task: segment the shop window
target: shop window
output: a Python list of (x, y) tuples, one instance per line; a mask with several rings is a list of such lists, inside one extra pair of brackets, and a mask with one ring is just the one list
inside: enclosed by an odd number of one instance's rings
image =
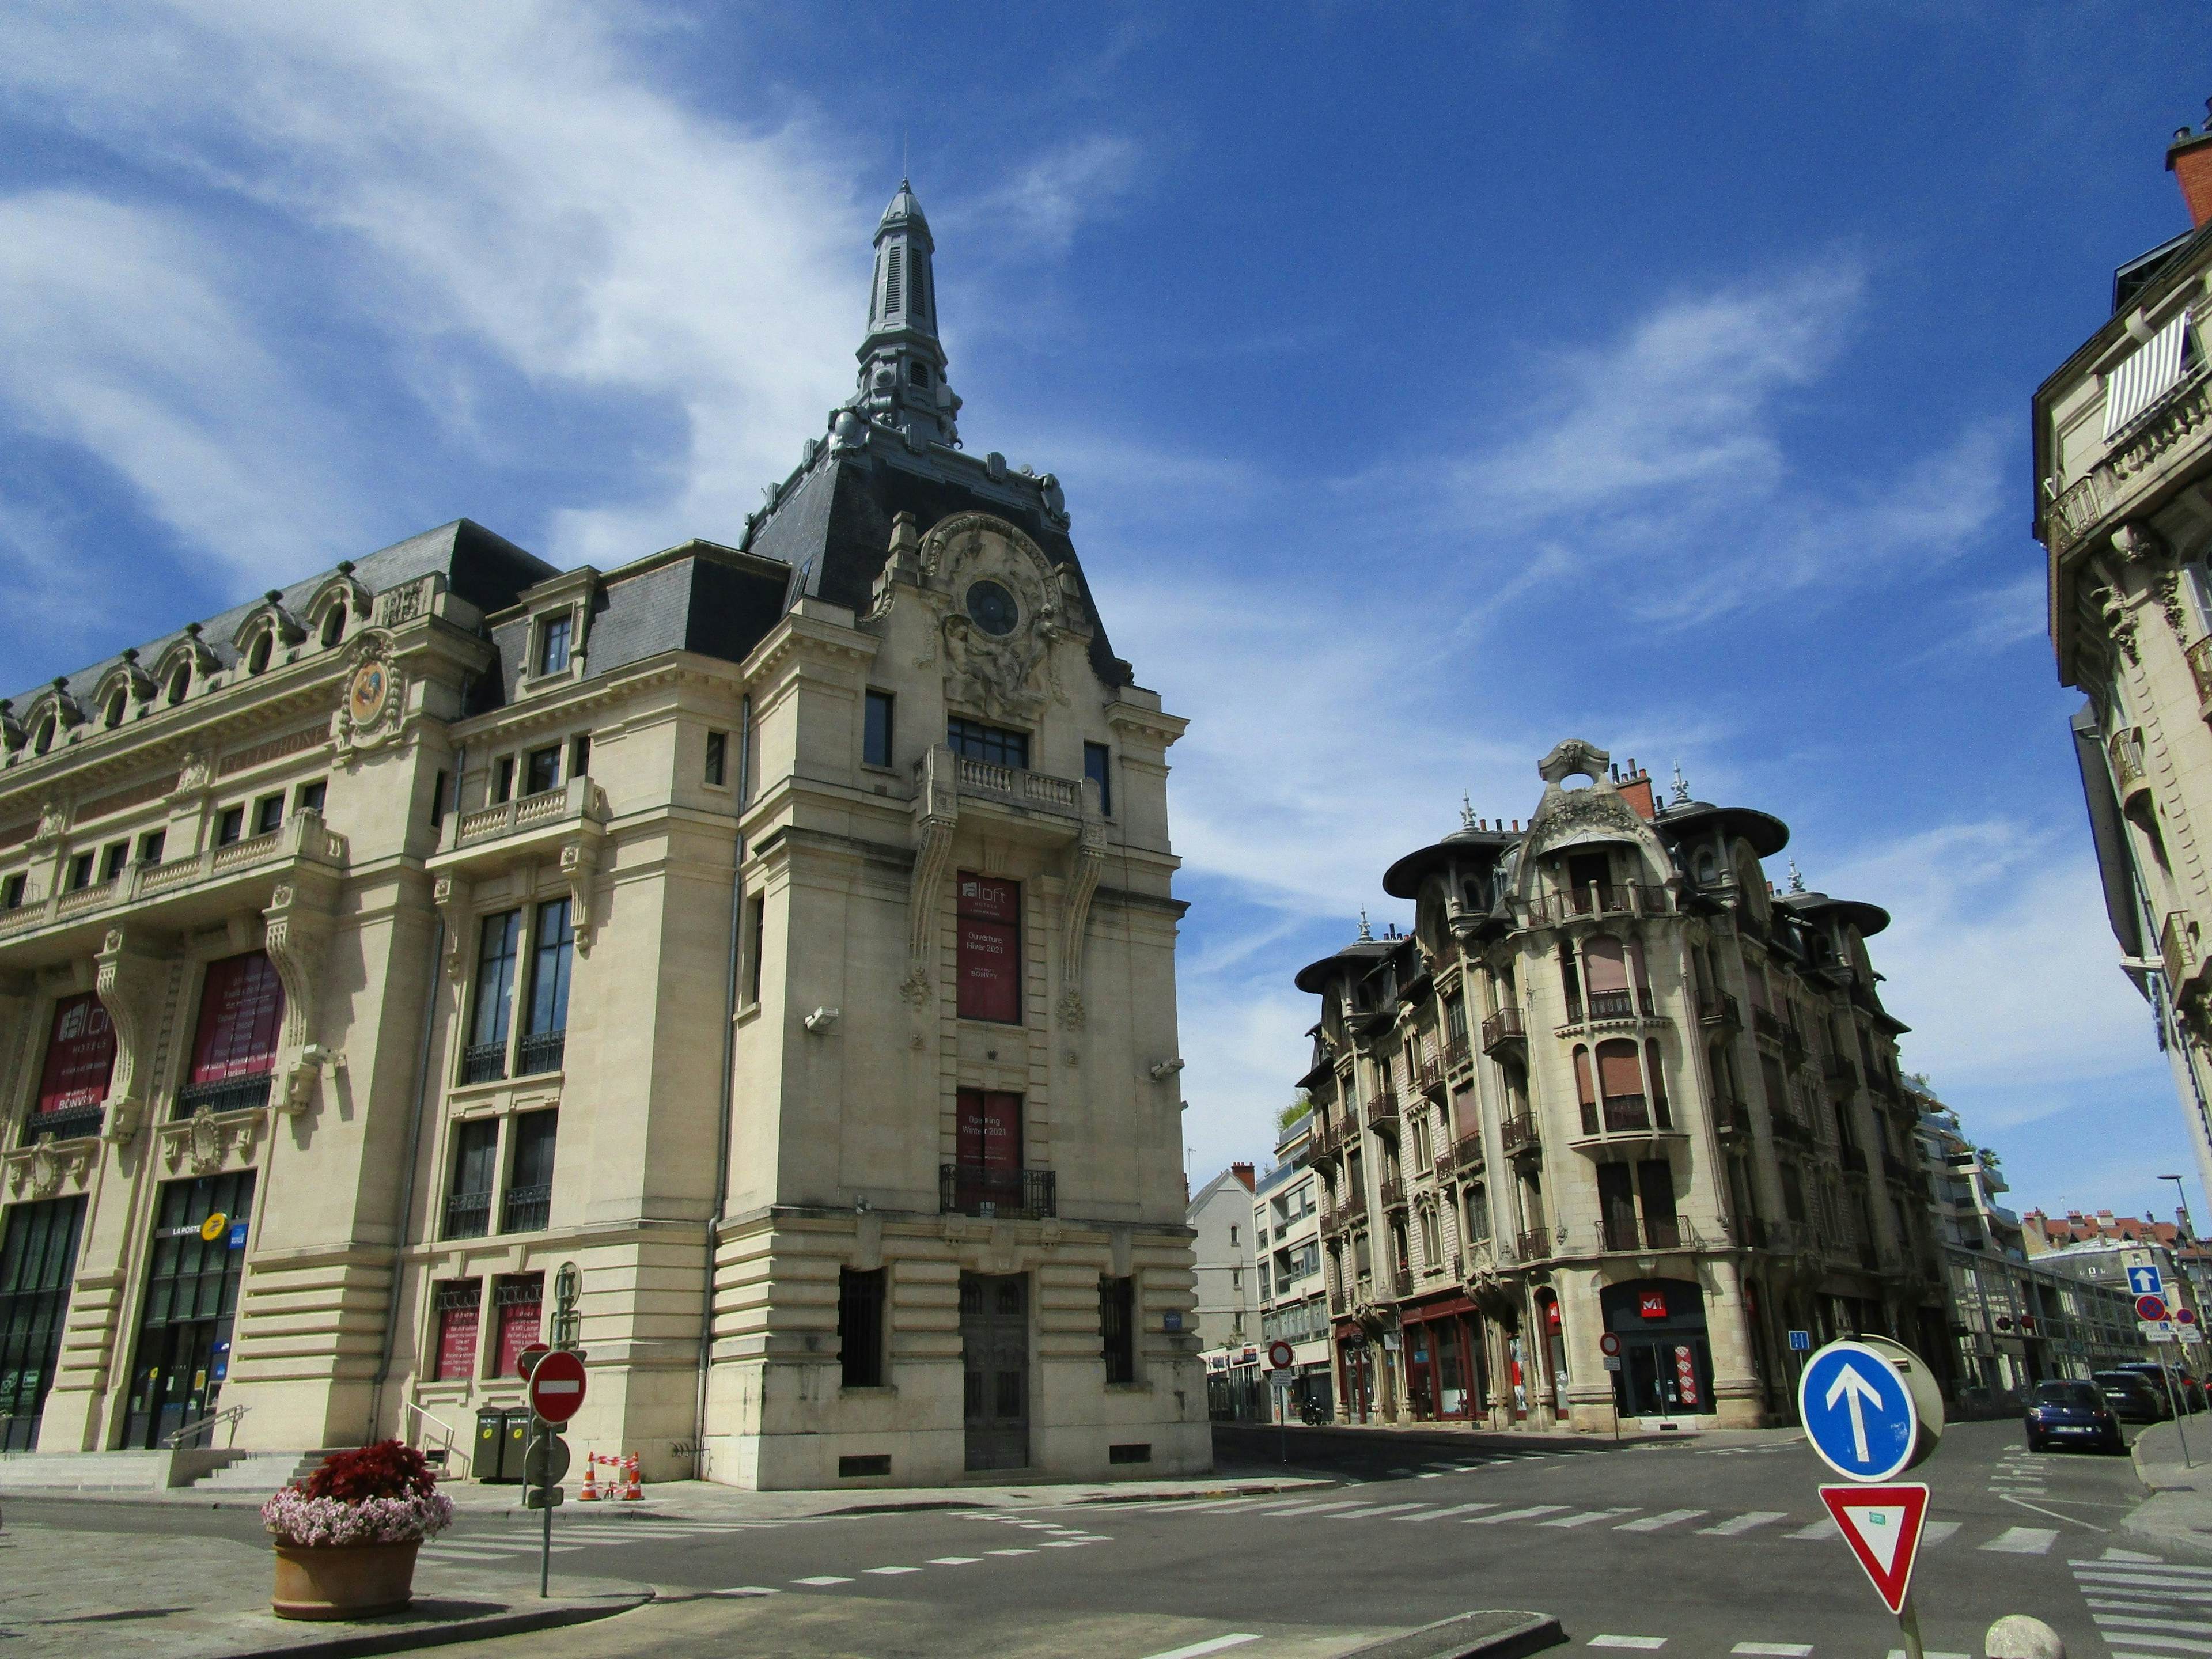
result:
[(1018, 883), (962, 871), (957, 880), (957, 1012), (960, 1018), (1019, 1024), (1022, 1020), (1019, 919), (1021, 889)]
[(435, 1288), (436, 1335), (431, 1380), (440, 1382), (470, 1380), (475, 1372), (480, 1325), (482, 1280), (473, 1279), (440, 1282)]
[(283, 810), (283, 799), (281, 793), (263, 797), (256, 803), (254, 816), (254, 833), (258, 836), (273, 832), (281, 826)]
[(206, 1420), (216, 1411), (232, 1361), (233, 1334), (246, 1250), (232, 1243), (252, 1212), (256, 1174), (246, 1171), (168, 1182), (160, 1187), (141, 1319), (133, 1350), (121, 1448), (154, 1450), (166, 1444), (202, 1448), (211, 1443), (216, 1427)]
[(842, 1386), (846, 1388), (875, 1388), (884, 1384), (884, 1319), (886, 1273), (881, 1268), (864, 1271), (840, 1270), (838, 1318)]
[(569, 665), (573, 617), (570, 612), (543, 618), (539, 624), (534, 662), (534, 673), (541, 678), (563, 672)]
[(1109, 1385), (1127, 1385), (1135, 1382), (1135, 1337), (1136, 1315), (1133, 1277), (1102, 1276), (1099, 1287), (1103, 1346), (1106, 1382)]
[(895, 731), (895, 698), (893, 694), (870, 690), (866, 695), (863, 760), (868, 765), (888, 768), (893, 765)]
[(82, 993), (60, 1001), (55, 1008), (34, 1109), (33, 1133), (45, 1124), (59, 1132), (70, 1132), (70, 1120), (88, 1119), (79, 1132), (89, 1133), (106, 1099), (116, 1052), (116, 1034), (108, 1013), (93, 993)]
[(541, 1110), (518, 1115), (514, 1121), (514, 1144), (508, 1186), (502, 1203), (501, 1232), (541, 1231), (549, 1224), (558, 1119), (557, 1110)]
[(725, 787), (726, 775), (727, 733), (717, 731), (706, 733), (705, 761), (702, 777), (707, 785), (718, 787)]
[(455, 1239), (484, 1237), (490, 1230), (490, 1201), (496, 1162), (499, 1126), (496, 1118), (478, 1118), (457, 1124), (454, 1133), (451, 1187), (447, 1198), (444, 1238)]
[(67, 1310), (85, 1200), (82, 1196), (14, 1205), (8, 1208), (4, 1241), (0, 1241), (0, 1451), (27, 1451), (35, 1448), (42, 1411), (54, 1376)]
[(539, 904), (536, 915), (527, 1024), (519, 1052), (518, 1076), (556, 1071), (562, 1064), (574, 944), (570, 899), (563, 898)]
[(463, 1083), (467, 1084), (495, 1080), (506, 1076), (506, 1052), (510, 1026), (512, 1000), (519, 959), (520, 911), (512, 910), (485, 917), (481, 925), (479, 962), (477, 973), (471, 1035), (464, 1056)]
[(1103, 815), (1110, 817), (1113, 812), (1111, 766), (1111, 751), (1107, 744), (1086, 742), (1084, 746), (1085, 776), (1097, 784), (1100, 798), (1100, 809)]
[(559, 783), (561, 750), (557, 744), (544, 746), (529, 751), (526, 757), (524, 790), (526, 797), (551, 791)]
[(216, 829), (216, 843), (218, 847), (232, 845), (241, 840), (244, 835), (245, 809), (242, 805), (223, 808), (218, 815)]
[(205, 970), (188, 1083), (176, 1096), (176, 1116), (185, 1119), (204, 1105), (216, 1112), (261, 1106), (267, 1103), (283, 1013), (283, 993), (274, 965), (264, 952), (252, 951), (210, 963)]
[(497, 1345), (497, 1377), (519, 1378), (519, 1358), (523, 1350), (538, 1340), (542, 1327), (544, 1277), (540, 1274), (501, 1278), (495, 1283), (495, 1339)]
[(1024, 770), (1029, 768), (1029, 738), (1027, 732), (990, 726), (955, 716), (948, 720), (947, 743), (955, 753), (963, 757)]

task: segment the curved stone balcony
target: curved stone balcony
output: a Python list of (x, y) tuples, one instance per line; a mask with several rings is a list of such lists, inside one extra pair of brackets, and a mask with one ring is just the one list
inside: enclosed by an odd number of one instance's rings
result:
[(1656, 1109), (1642, 1096), (1625, 1097), (1614, 1096), (1600, 1103), (1586, 1103), (1581, 1106), (1580, 1133), (1569, 1143), (1574, 1150), (1593, 1156), (1626, 1152), (1657, 1156), (1666, 1146), (1686, 1139), (1686, 1131), (1674, 1124), (1663, 1101)]

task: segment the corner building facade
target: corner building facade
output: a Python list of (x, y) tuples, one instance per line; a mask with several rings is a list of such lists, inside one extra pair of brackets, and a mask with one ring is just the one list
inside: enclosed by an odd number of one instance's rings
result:
[(1476, 822), (1390, 866), (1383, 890), (1416, 906), (1410, 934), (1361, 938), (1297, 975), (1322, 1002), (1307, 1090), (1314, 1121), (1303, 1156), (1317, 1171), (1341, 1419), (1463, 1419), (1495, 1427), (1753, 1426), (1793, 1420), (1789, 1334), (1887, 1334), (1936, 1358), (1948, 1352), (1939, 1273), (1922, 1194), (1914, 1106), (1899, 1085), (1894, 1039), (1905, 1029), (1881, 1007), (1864, 941), (1889, 921), (1876, 907), (1801, 890), (1775, 894), (1759, 863), (1786, 844), (1787, 828), (1765, 812), (1655, 797), (1648, 776), (1614, 772), (1604, 751), (1570, 740), (1543, 759), (1544, 794), (1526, 830)]
[(732, 546), (696, 541), (611, 570), (558, 570), (466, 520), (346, 564), (0, 705), (0, 1045), (9, 1134), (0, 1164), (0, 1312), (8, 1449), (82, 1452), (194, 1443), (289, 1451), (404, 1435), (483, 1475), (467, 1431), (480, 1410), (522, 1404), (514, 1354), (549, 1334), (548, 1287), (562, 1262), (578, 1265), (591, 1395), (571, 1433), (580, 1449), (639, 1454), (647, 1476), (793, 1487), (1194, 1471), (1210, 1462), (1182, 1182), (1166, 752), (1183, 727), (1112, 653), (1073, 545), (1057, 482), (957, 450), (926, 219), (904, 186), (883, 219), (859, 388)]

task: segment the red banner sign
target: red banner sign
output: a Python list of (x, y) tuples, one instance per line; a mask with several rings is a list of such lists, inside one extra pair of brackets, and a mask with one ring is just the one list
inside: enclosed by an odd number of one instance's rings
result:
[(1020, 890), (1018, 883), (961, 872), (957, 879), (957, 996), (959, 1018), (1018, 1024), (1022, 1018), (1019, 938)]
[(502, 1301), (497, 1310), (497, 1334), (499, 1355), (496, 1374), (503, 1377), (519, 1375), (519, 1360), (523, 1351), (538, 1341), (542, 1322), (542, 1299), (526, 1301)]
[(99, 1105), (106, 1097), (115, 1055), (116, 1035), (108, 1014), (94, 994), (87, 993), (64, 1000), (57, 1006), (44, 1064), (36, 1109), (40, 1115)]
[(204, 983), (190, 1081), (194, 1084), (218, 1083), (273, 1070), (283, 1007), (283, 988), (273, 965), (264, 953), (254, 951), (210, 963)]
[(472, 1375), (477, 1345), (480, 1309), (476, 1304), (444, 1309), (441, 1314), (434, 1381), (466, 1380)]

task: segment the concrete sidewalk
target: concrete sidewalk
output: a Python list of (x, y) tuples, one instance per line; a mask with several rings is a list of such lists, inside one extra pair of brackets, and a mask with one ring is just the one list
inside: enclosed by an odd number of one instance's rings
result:
[(2169, 1547), (2212, 1553), (2212, 1415), (2200, 1413), (2185, 1419), (2148, 1425), (2136, 1431), (2133, 1446), (2134, 1468), (2150, 1496), (2123, 1523), (2129, 1531)]
[(0, 1644), (25, 1659), (350, 1659), (583, 1622), (630, 1610), (652, 1598), (649, 1586), (557, 1575), (553, 1599), (535, 1596), (535, 1574), (419, 1564), (415, 1606), (404, 1613), (356, 1622), (324, 1624), (277, 1620), (268, 1609), (275, 1567), (267, 1546), (169, 1532), (134, 1540), (141, 1547), (119, 1547), (121, 1534), (79, 1533), (64, 1526), (11, 1524), (0, 1532)]

